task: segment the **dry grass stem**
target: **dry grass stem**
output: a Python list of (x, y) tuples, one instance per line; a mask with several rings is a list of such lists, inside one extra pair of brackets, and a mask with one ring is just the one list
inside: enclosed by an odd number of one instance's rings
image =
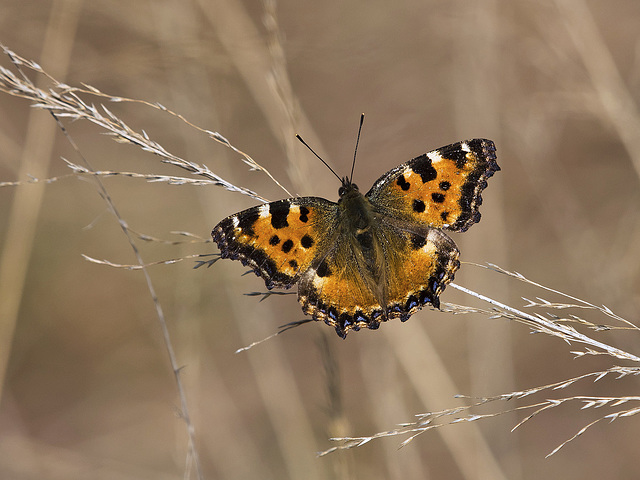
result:
[[(73, 163), (65, 159), (63, 159), (76, 175), (80, 176), (85, 175), (89, 176), (110, 177), (117, 176), (143, 179), (150, 183), (166, 183), (170, 185), (214, 186), (223, 186), (216, 180), (171, 176), (118, 171), (93, 171), (87, 168)], [(46, 179), (47, 184), (62, 177), (57, 177), (54, 179)], [(13, 182), (17, 185), (20, 182)]]
[[(511, 272), (492, 264), (488, 264), (487, 266), (477, 265), (485, 268), (489, 268), (499, 273), (507, 275), (520, 281), (566, 298), (577, 303), (577, 305), (558, 303), (553, 304), (544, 300), (537, 298), (542, 302), (538, 304), (526, 298), (524, 299), (530, 303), (524, 307), (537, 306), (544, 306), (550, 308), (556, 308), (560, 309), (569, 308), (578, 308), (595, 310), (615, 320), (624, 324), (630, 329), (640, 330), (640, 327), (614, 313), (608, 307), (595, 305), (589, 302), (567, 294), (560, 291), (529, 280), (523, 275), (517, 272)], [(619, 328), (612, 325), (610, 328)]]
[(188, 259), (199, 258), (204, 255), (198, 254), (190, 255), (183, 257), (174, 259), (164, 260), (154, 262), (146, 263), (142, 265), (124, 264), (119, 264), (106, 260), (96, 259), (85, 254), (81, 254), (83, 258), (92, 263), (123, 269), (130, 270), (142, 270), (147, 268), (151, 266), (164, 265), (168, 265), (178, 263)]
[[(582, 410), (607, 406), (612, 408), (630, 402), (640, 402), (640, 396), (606, 397), (582, 396), (573, 396), (551, 399), (486, 414), (470, 413), (460, 416), (466, 412), (496, 401), (509, 401), (524, 398), (541, 392), (558, 390), (566, 388), (583, 379), (592, 378), (594, 382), (612, 374), (616, 380), (630, 375), (635, 376), (640, 375), (640, 367), (624, 367), (616, 366), (604, 371), (592, 372), (551, 384), (480, 399), (469, 405), (461, 406), (434, 412), (417, 414), (418, 420), (411, 422), (399, 424), (398, 428), (378, 433), (369, 436), (333, 438), (330, 440), (342, 443), (318, 454), (323, 456), (338, 450), (347, 449), (361, 446), (375, 439), (397, 436), (409, 436), (399, 446), (403, 447), (420, 435), (428, 431), (448, 425), (475, 421), (500, 416), (508, 413), (535, 410), (513, 427), (512, 432), (540, 413), (570, 402), (582, 402)], [(606, 414), (582, 428), (577, 434), (563, 442), (546, 456), (551, 456), (568, 443), (579, 436), (592, 426), (602, 420), (607, 419), (611, 421), (621, 417), (630, 417), (640, 412), (640, 405)], [(457, 398), (471, 398), (459, 394)], [(449, 419), (442, 423), (441, 419)]]
[[(503, 317), (523, 323), (529, 326), (535, 332), (545, 333), (552, 336), (556, 336), (563, 339), (569, 343), (575, 342), (592, 346), (617, 358), (640, 363), (640, 357), (612, 346), (606, 344), (581, 333), (571, 326), (565, 325), (553, 318), (546, 318), (540, 314), (536, 315), (531, 315), (509, 306), (490, 298), (455, 284), (453, 282), (450, 286), (495, 306), (495, 311), (492, 316), (498, 314)], [(519, 274), (513, 274), (514, 278), (519, 278)], [(631, 322), (625, 321), (627, 324), (632, 325)], [(502, 273), (510, 273), (503, 270)]]
[(49, 75), (36, 63), (20, 57), (6, 47), (2, 46), (4, 52), (11, 60), (16, 67), (23, 67), (46, 77), (53, 85), (48, 90), (40, 89), (24, 74), (16, 75), (5, 67), (0, 67), (0, 91), (31, 101), (33, 106), (47, 110), (54, 114), (59, 118), (68, 118), (72, 120), (84, 119), (103, 128), (118, 141), (136, 145), (143, 150), (159, 156), (163, 163), (171, 164), (208, 180), (209, 184), (220, 186), (230, 191), (244, 194), (262, 202), (268, 201), (251, 190), (236, 186), (212, 172), (207, 166), (183, 159), (169, 152), (156, 142), (150, 139), (146, 132), (136, 132), (103, 105), (97, 107), (84, 101), (81, 96), (86, 95), (97, 96), (113, 102), (128, 102), (139, 103), (165, 112), (180, 119), (188, 125), (206, 134), (214, 140), (241, 155), (244, 163), (254, 170), (263, 172), (290, 196), (289, 192), (276, 181), (268, 171), (243, 152), (235, 147), (222, 135), (196, 126), (184, 118), (161, 105), (143, 101), (111, 96), (89, 86), (82, 88), (72, 87), (57, 81)]

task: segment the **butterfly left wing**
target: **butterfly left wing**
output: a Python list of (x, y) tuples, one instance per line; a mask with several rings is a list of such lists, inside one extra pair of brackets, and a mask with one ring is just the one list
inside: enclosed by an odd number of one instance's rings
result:
[(376, 211), (386, 216), (407, 221), (411, 223), (462, 232), (481, 219), (478, 209), (482, 202), (481, 193), (487, 185), (487, 179), (500, 169), (496, 161), (495, 146), (492, 141), (484, 139), (474, 139), (452, 144), (422, 155), (393, 169), (377, 180), (366, 195), (375, 207)]
[(212, 230), (212, 237), (219, 247), (222, 257), (238, 260), (252, 268), (255, 273), (263, 278), (268, 289), (275, 287), (289, 288), (297, 282), (302, 272), (308, 269), (319, 250), (330, 240), (328, 232), (336, 231), (332, 224), (336, 221), (337, 204), (324, 199), (313, 197), (301, 197), (277, 201), (248, 209), (225, 218)]

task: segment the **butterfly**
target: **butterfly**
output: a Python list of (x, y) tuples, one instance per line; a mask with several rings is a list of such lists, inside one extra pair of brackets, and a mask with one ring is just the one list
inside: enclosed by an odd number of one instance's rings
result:
[(398, 318), (403, 322), (427, 303), (439, 309), (439, 297), (460, 266), (458, 247), (444, 231), (463, 232), (480, 220), (481, 192), (487, 187), (487, 179), (500, 169), (497, 163), (494, 142), (484, 139), (473, 139), (452, 144), (421, 155), (392, 169), (380, 177), (365, 195), (349, 177), (342, 178), (337, 203), (318, 197), (296, 197), (256, 206), (227, 217), (215, 226), (211, 236), (220, 249), (221, 257), (239, 260), (263, 278), (268, 289), (298, 287), (298, 300), (306, 314), (333, 327), (340, 337), (345, 338), (348, 332), (362, 328), (377, 329), (382, 321)]

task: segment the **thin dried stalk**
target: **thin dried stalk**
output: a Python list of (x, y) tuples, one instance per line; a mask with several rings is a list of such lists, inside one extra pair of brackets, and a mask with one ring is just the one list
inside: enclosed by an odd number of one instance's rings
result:
[[(396, 436), (409, 436), (399, 446), (403, 447), (420, 435), (430, 430), (457, 423), (470, 422), (495, 417), (508, 413), (529, 410), (535, 410), (513, 427), (513, 431), (540, 413), (573, 401), (579, 401), (584, 403), (581, 409), (600, 408), (605, 406), (614, 407), (631, 402), (640, 402), (640, 396), (607, 397), (585, 396), (573, 396), (547, 400), (487, 414), (470, 413), (460, 416), (459, 415), (492, 402), (520, 399), (545, 391), (554, 391), (563, 389), (587, 378), (593, 378), (594, 382), (613, 374), (617, 380), (631, 375), (636, 376), (640, 375), (640, 367), (627, 367), (615, 366), (603, 371), (592, 372), (561, 381), (546, 385), (480, 399), (469, 405), (461, 406), (434, 412), (429, 412), (417, 415), (417, 421), (400, 424), (397, 428), (368, 436), (331, 438), (331, 440), (342, 444), (318, 453), (321, 457), (337, 450), (348, 449), (361, 446), (375, 439)], [(614, 420), (621, 417), (630, 417), (640, 412), (640, 406), (629, 408), (606, 414), (582, 428), (577, 434), (563, 442), (546, 456), (552, 456), (565, 445), (579, 436), (596, 423), (604, 419)], [(457, 398), (470, 398), (460, 394)]]
[(260, 170), (275, 181), (269, 172), (246, 154), (234, 146), (221, 134), (197, 127), (179, 115), (158, 104), (112, 96), (103, 93), (93, 87), (77, 88), (59, 82), (50, 76), (36, 63), (20, 57), (3, 45), (3, 51), (17, 67), (23, 67), (45, 76), (50, 80), (53, 86), (47, 90), (38, 88), (26, 75), (16, 75), (5, 67), (0, 67), (0, 90), (11, 95), (33, 101), (33, 106), (47, 110), (56, 115), (57, 118), (68, 118), (72, 120), (87, 120), (103, 128), (119, 142), (134, 144), (143, 150), (159, 156), (163, 162), (176, 166), (193, 174), (207, 179), (210, 183), (234, 192), (242, 193), (262, 202), (268, 201), (251, 190), (230, 183), (210, 170), (207, 166), (186, 160), (165, 150), (160, 144), (150, 139), (146, 132), (136, 132), (103, 105), (97, 106), (85, 102), (80, 95), (91, 95), (105, 98), (113, 102), (128, 102), (139, 103), (168, 113), (207, 135), (214, 140), (242, 155), (243, 161), (253, 170)]
[[(535, 331), (562, 338), (569, 343), (573, 342), (586, 344), (617, 358), (640, 363), (640, 357), (610, 345), (604, 343), (579, 332), (575, 328), (545, 318), (541, 315), (532, 315), (528, 314), (485, 296), (477, 293), (453, 283), (450, 286), (489, 303), (496, 307), (495, 312), (505, 318), (511, 319), (526, 324)], [(625, 321), (630, 324), (632, 322)]]
[(178, 263), (184, 260), (194, 258), (200, 258), (204, 255), (198, 254), (190, 255), (174, 259), (163, 260), (159, 261), (142, 264), (135, 265), (131, 264), (119, 264), (106, 260), (96, 259), (82, 253), (82, 257), (89, 261), (89, 262), (127, 270), (142, 270), (147, 268), (151, 266), (164, 265), (168, 265)]

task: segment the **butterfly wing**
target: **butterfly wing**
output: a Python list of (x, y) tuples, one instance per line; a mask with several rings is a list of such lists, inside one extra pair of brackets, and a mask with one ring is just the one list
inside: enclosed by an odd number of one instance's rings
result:
[(302, 272), (308, 269), (319, 252), (330, 239), (330, 232), (335, 231), (333, 224), (336, 220), (337, 204), (324, 199), (315, 197), (302, 197), (282, 200), (251, 208), (225, 218), (212, 230), (212, 237), (219, 247), (222, 257), (238, 260), (252, 268), (256, 275), (263, 277), (267, 288), (280, 287), (289, 288), (297, 282)]
[(496, 161), (495, 146), (492, 141), (484, 139), (474, 139), (457, 143), (429, 152), (395, 168), (376, 181), (366, 196), (372, 203), (377, 211), (385, 216), (404, 220), (413, 224), (442, 228), (458, 232), (464, 232), (472, 225), (480, 220), (478, 208), (482, 203), (481, 192), (487, 185), (487, 179), (500, 169)]

